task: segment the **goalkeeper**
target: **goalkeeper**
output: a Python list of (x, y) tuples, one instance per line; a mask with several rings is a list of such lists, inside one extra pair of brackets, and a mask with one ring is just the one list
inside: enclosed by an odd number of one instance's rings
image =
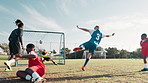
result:
[(54, 65), (58, 65), (57, 64), (54, 60), (49, 57), (50, 56), (46, 54), (48, 53), (44, 51), (42, 53), (42, 62), (46, 61), (44, 60), (48, 61), (52, 61)]

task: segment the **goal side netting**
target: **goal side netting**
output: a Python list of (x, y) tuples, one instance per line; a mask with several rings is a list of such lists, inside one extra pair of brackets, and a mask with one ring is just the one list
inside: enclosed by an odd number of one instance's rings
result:
[[(43, 51), (46, 51), (50, 58), (52, 58), (56, 63), (61, 64), (65, 64), (65, 34), (62, 32), (58, 32), (42, 31), (28, 30), (24, 30), (23, 37), (23, 42), (24, 46), (25, 46), (30, 43), (34, 44), (35, 46), (35, 52), (41, 57)], [(22, 50), (22, 54), (24, 54), (24, 55), (28, 53), (24, 50)], [(49, 61), (47, 62), (51, 63), (53, 62)], [(18, 63), (21, 64), (23, 63)]]

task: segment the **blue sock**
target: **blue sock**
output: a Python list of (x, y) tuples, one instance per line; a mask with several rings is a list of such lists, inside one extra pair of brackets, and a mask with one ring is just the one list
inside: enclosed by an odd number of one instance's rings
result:
[(89, 60), (89, 58), (86, 58), (84, 65), (84, 68), (86, 66)]

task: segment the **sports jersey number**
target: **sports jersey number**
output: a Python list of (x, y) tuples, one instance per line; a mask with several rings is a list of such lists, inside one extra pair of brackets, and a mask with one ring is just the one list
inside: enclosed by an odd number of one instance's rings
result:
[(100, 34), (97, 34), (96, 40), (99, 40), (100, 36)]

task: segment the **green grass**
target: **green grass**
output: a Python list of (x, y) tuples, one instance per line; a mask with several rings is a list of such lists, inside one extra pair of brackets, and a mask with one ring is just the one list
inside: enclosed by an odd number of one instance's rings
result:
[(0, 55), (0, 60), (7, 60), (8, 59), (8, 55)]
[[(45, 76), (46, 80), (47, 78), (47, 83), (143, 83), (148, 82), (147, 76), (148, 74), (148, 72), (137, 72), (143, 68), (143, 60), (141, 59), (91, 59), (88, 64), (87, 67), (87, 71), (82, 71), (81, 68), (85, 60), (83, 59), (79, 59), (75, 60), (69, 59), (71, 60), (66, 60), (66, 65), (46, 65), (47, 69), (46, 67), (47, 72)], [(25, 70), (26, 67), (27, 69), (27, 65), (20, 65), (16, 67), (12, 67), (14, 71), (10, 72), (4, 72), (4, 67), (3, 62), (6, 60), (0, 60), (0, 83), (5, 83), (3, 82), (9, 83), (9, 81), (11, 81), (10, 83), (28, 83), (28, 81), (21, 80), (15, 75), (16, 71), (21, 70)], [(27, 63), (27, 61), (25, 60), (21, 60), (20, 63)]]

